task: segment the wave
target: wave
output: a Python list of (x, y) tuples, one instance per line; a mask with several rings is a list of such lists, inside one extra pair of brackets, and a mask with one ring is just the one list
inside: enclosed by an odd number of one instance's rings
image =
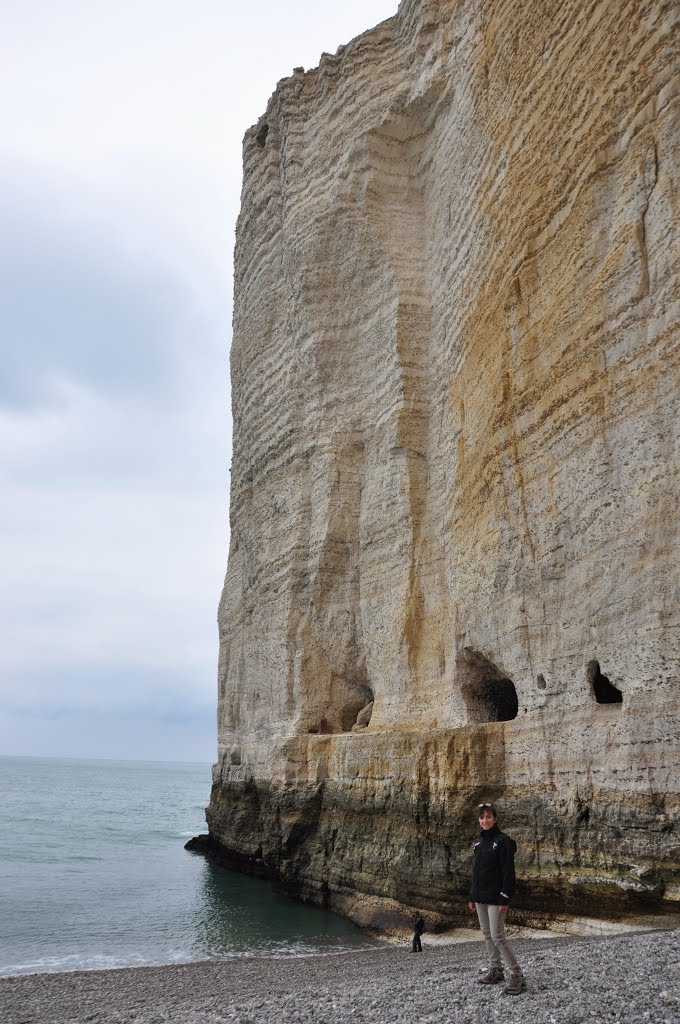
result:
[(343, 944), (321, 946), (310, 943), (301, 943), (288, 946), (283, 943), (250, 947), (245, 949), (224, 951), (216, 954), (205, 951), (200, 955), (185, 951), (169, 951), (157, 957), (151, 957), (138, 954), (119, 956), (101, 954), (88, 956), (76, 954), (61, 957), (51, 956), (41, 958), (28, 962), (0, 966), (0, 977), (48, 973), (85, 972), (156, 966), (171, 966), (198, 962), (253, 958), (282, 959), (339, 955), (368, 948), (369, 944), (362, 946)]
[(170, 965), (195, 961), (197, 957), (188, 952), (170, 952), (156, 958), (137, 954), (131, 954), (119, 956), (102, 954), (92, 955), (74, 954), (61, 957), (55, 956), (42, 957), (26, 963), (0, 965), (0, 977), (39, 973), (53, 973), (121, 969), (133, 967)]

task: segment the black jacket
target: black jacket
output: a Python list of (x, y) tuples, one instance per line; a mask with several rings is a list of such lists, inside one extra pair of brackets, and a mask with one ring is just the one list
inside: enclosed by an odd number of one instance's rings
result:
[(514, 856), (517, 848), (515, 841), (495, 826), (489, 830), (482, 830), (474, 848), (474, 860), (472, 878), (470, 889), (470, 900), (479, 903), (499, 905), (508, 905), (513, 895), (515, 884)]

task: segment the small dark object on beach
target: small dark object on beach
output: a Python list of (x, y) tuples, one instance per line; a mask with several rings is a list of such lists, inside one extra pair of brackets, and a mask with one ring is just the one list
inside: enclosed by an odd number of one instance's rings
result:
[(426, 928), (424, 919), (420, 913), (416, 912), (412, 916), (411, 920), (414, 928), (414, 933), (412, 943), (412, 952), (422, 952), (421, 935), (425, 932)]

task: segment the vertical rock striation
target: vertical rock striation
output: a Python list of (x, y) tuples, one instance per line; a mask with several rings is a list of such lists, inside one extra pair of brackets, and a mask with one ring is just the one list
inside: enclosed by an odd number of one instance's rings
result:
[(446, 920), (456, 916), (465, 889), (477, 797), (498, 797), (519, 844), (520, 904), (528, 915), (557, 910), (624, 912), (639, 903), (680, 900), (679, 388), (680, 384), (680, 8), (660, 0), (403, 0), (397, 15), (279, 84), (261, 121), (245, 134), (242, 207), (237, 230), (232, 364), (234, 431), (229, 565), (220, 609), (219, 754), (209, 812), (209, 831), (235, 865), (268, 873), (288, 890), (370, 924), (417, 904)]

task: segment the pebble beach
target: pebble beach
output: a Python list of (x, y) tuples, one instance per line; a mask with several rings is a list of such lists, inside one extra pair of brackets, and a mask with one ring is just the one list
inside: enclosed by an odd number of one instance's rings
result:
[(502, 986), (480, 986), (475, 979), (484, 964), (484, 948), (478, 940), (454, 945), (426, 945), (422, 954), (412, 954), (407, 944), (333, 955), (276, 959), (247, 957), (172, 966), (18, 976), (0, 979), (0, 1019), (6, 1024), (225, 1024), (343, 1024), (353, 1022), (392, 1024), (415, 1021), (425, 1024), (468, 1024), (491, 1021), (544, 1024), (680, 1024), (680, 929), (593, 938), (557, 937), (514, 941), (528, 984), (528, 991), (517, 997), (503, 996)]

